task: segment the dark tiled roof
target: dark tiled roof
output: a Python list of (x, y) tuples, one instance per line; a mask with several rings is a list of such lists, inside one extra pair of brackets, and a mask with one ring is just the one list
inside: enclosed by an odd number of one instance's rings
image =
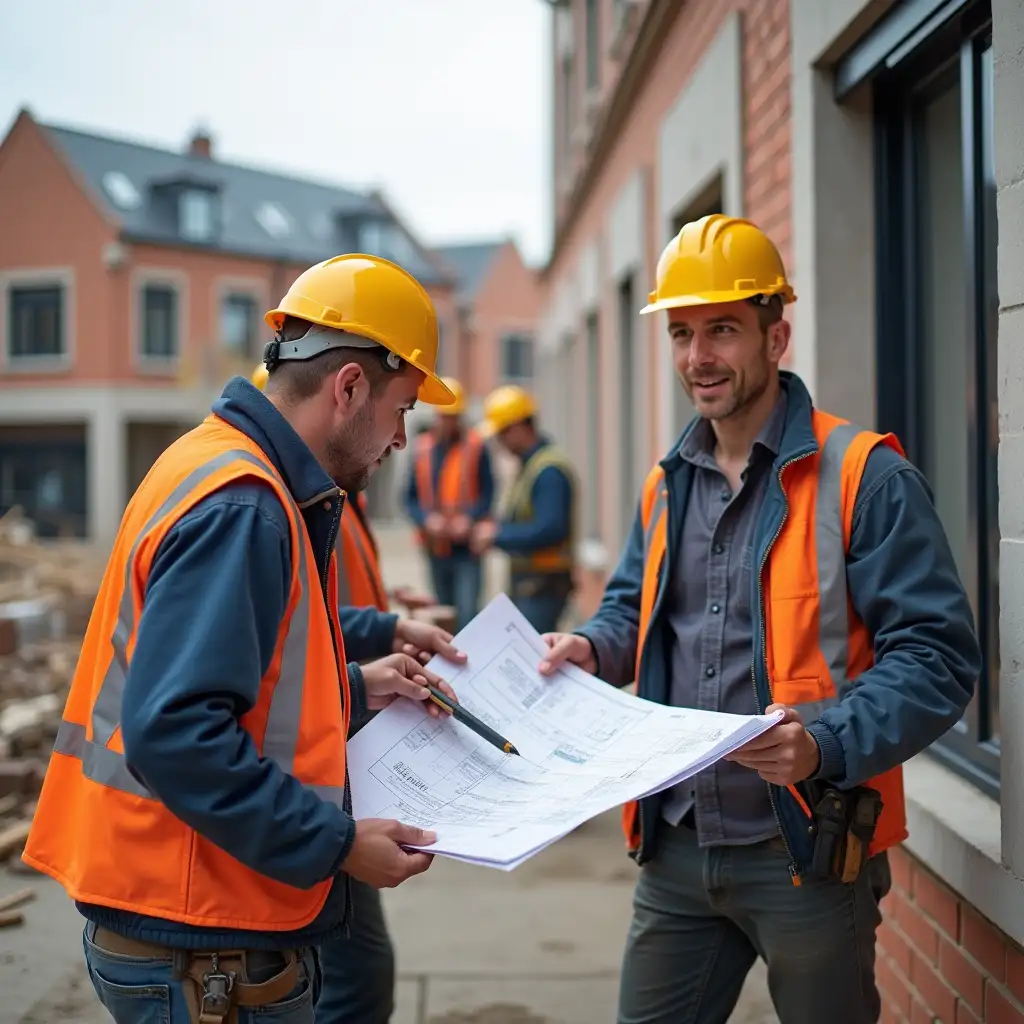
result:
[[(360, 192), (195, 156), (55, 126), (42, 126), (107, 210), (120, 224), (127, 239), (177, 246), (188, 246), (310, 265), (343, 251), (360, 251), (356, 224), (359, 217), (379, 216), (394, 223), (392, 216), (375, 194)], [(190, 185), (217, 190), (219, 227), (210, 240), (190, 242), (179, 233), (175, 187)], [(401, 251), (374, 253), (394, 260), (426, 283), (442, 283), (445, 278), (430, 255), (401, 228)], [(284, 214), (288, 229), (273, 234), (261, 224), (258, 212), (270, 203)], [(137, 203), (118, 201), (118, 194), (135, 192)], [(280, 215), (271, 210), (269, 216), (280, 221)]]
[(505, 239), (487, 242), (479, 242), (441, 246), (435, 249), (446, 262), (454, 268), (459, 280), (459, 297), (472, 302), (483, 282), (494, 258), (505, 243)]

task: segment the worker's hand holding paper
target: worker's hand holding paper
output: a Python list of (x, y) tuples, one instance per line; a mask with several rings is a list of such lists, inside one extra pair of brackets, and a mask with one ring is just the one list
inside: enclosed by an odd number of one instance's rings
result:
[(783, 715), (741, 716), (662, 706), (618, 690), (568, 663), (543, 676), (537, 667), (549, 648), (504, 594), (496, 597), (454, 640), (468, 658), (461, 666), (434, 657), (427, 668), (445, 678), (458, 693), (462, 705), (516, 747), (520, 756), (505, 753), (474, 731), (445, 714), (434, 720), (423, 705), (398, 700), (371, 721), (350, 741), (348, 756), (355, 818), (393, 818), (437, 833), (429, 853), (510, 870), (596, 815), (632, 799), (660, 791), (699, 772), (776, 724)]

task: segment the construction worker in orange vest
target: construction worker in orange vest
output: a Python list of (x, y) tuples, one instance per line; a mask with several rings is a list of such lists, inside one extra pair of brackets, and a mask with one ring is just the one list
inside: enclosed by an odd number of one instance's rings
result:
[[(344, 501), (337, 537), (339, 621), (348, 657), (356, 663), (398, 652), (407, 654), (425, 663), (438, 652), (455, 664), (466, 662), (465, 655), (453, 646), (451, 634), (436, 625), (392, 614), (381, 569), (377, 544), (366, 515), (365, 490)], [(394, 1011), (395, 956), (378, 889), (353, 878), (350, 889), (351, 925), (347, 935), (327, 939), (318, 948), (323, 983), (316, 1007), (316, 1024), (387, 1024)], [(265, 366), (260, 363), (250, 380), (262, 390), (268, 378)]]
[(567, 660), (619, 687), (637, 681), (639, 696), (660, 703), (744, 715), (780, 709), (783, 721), (695, 778), (623, 809), (627, 845), (641, 866), (621, 976), (619, 1021), (708, 1024), (728, 1020), (754, 959), (766, 960), (770, 990), (781, 1024), (867, 1024), (880, 1018), (874, 968), (879, 905), (891, 885), (886, 850), (907, 837), (901, 766), (957, 723), (971, 698), (982, 664), (972, 612), (927, 484), (892, 436), (862, 429), (816, 408), (802, 380), (779, 367), (791, 338), (782, 307), (796, 299), (775, 245), (750, 221), (713, 214), (684, 226), (661, 255), (646, 315), (665, 310), (675, 369), (698, 414), (647, 478), (630, 538), (596, 615), (572, 635), (552, 634), (542, 673)]
[(484, 432), (517, 459), (521, 467), (506, 497), (500, 522), (484, 521), (474, 529), (470, 545), (480, 553), (493, 546), (507, 553), (510, 560), (509, 597), (534, 628), (542, 633), (556, 630), (574, 588), (576, 534), (577, 480), (569, 455), (540, 431), (537, 421), (538, 407), (532, 395), (518, 385), (504, 385), (489, 393), (484, 404)]
[(465, 426), (466, 399), (464, 389), (457, 380), (446, 376), (444, 383), (456, 396), (455, 403), (439, 408), (433, 426), (419, 435), (414, 444), (415, 449), (405, 494), (405, 508), (416, 528), (427, 555), (432, 587), (440, 604), (454, 606), (456, 613), (456, 631), (461, 629), (478, 613), (483, 583), (483, 568), (480, 556), (469, 548), (469, 535), (474, 526), (489, 516), (494, 497), (494, 480), (490, 457), (483, 439), (478, 432)]
[(453, 398), (434, 372), (438, 340), (434, 308), (423, 286), (398, 266), (374, 257), (346, 254), (305, 270), (266, 319), (276, 334), (264, 353), (269, 376), (264, 394), (242, 377), (229, 381), (207, 419), (164, 451), (131, 499), (119, 529), (85, 638), (26, 848), (25, 862), (60, 881), (85, 917), (85, 954), (93, 986), (114, 1020), (252, 1024), (257, 1021), (310, 1022), (321, 984), (316, 949), (347, 932), (351, 882), (390, 887), (429, 867), (432, 834), (394, 820), (352, 820), (345, 740), (352, 725), (397, 697), (425, 700), (424, 680), (442, 682), (408, 654), (396, 654), (365, 666), (348, 663), (337, 611), (336, 535), (345, 491), (358, 492), (383, 458), (406, 443), (405, 416), (418, 399), (441, 405)]

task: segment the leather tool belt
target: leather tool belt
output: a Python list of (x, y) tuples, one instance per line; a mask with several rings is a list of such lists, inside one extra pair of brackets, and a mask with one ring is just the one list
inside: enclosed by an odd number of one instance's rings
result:
[(297, 987), (300, 979), (300, 954), (297, 949), (279, 951), (285, 962), (281, 972), (259, 984), (249, 983), (246, 959), (253, 953), (245, 950), (202, 951), (180, 950), (127, 938), (98, 926), (92, 940), (99, 948), (112, 953), (141, 958), (172, 958), (174, 966), (174, 978), (182, 982), (193, 1024), (237, 1024), (237, 1007), (267, 1006), (282, 1000)]

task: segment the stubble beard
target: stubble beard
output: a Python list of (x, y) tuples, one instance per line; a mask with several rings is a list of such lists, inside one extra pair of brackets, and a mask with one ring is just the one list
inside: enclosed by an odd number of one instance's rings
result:
[(373, 463), (385, 454), (374, 450), (373, 436), (374, 420), (374, 404), (371, 400), (362, 407), (351, 422), (339, 428), (327, 439), (326, 448), (327, 470), (337, 485), (347, 492), (355, 494), (364, 490), (369, 482)]

